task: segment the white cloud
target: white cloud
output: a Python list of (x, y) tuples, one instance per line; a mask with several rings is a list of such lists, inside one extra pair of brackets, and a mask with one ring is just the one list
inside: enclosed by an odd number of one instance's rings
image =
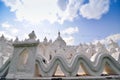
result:
[(111, 35), (103, 39), (99, 40), (95, 40), (94, 43), (97, 43), (99, 41), (104, 44), (108, 44), (111, 39), (116, 42), (120, 42), (120, 34), (115, 34)]
[(110, 40), (111, 39), (115, 41), (119, 41), (120, 39), (120, 34), (113, 34), (115, 35), (111, 35), (106, 38), (106, 40)]
[(74, 37), (70, 36), (69, 37), (65, 37), (63, 38), (67, 44), (68, 45), (74, 45), (74, 41), (75, 41)]
[(69, 35), (79, 32), (79, 31), (78, 27), (70, 27), (62, 31), (62, 34), (65, 34)]
[(10, 28), (10, 25), (6, 22), (5, 22), (0, 25), (4, 28)]
[(19, 30), (15, 28), (12, 28), (11, 31), (11, 33), (15, 34), (18, 33)]
[(21, 21), (25, 20), (30, 22), (34, 24), (39, 23), (45, 20), (49, 21), (51, 23), (58, 22), (62, 24), (65, 22), (63, 21), (73, 21), (76, 17), (80, 17), (77, 15), (81, 14), (84, 17), (88, 19), (97, 19), (101, 18), (102, 15), (108, 12), (109, 8), (109, 0), (89, 0), (89, 3), (85, 4), (84, 5), (84, 0), (2, 0), (6, 5), (7, 6), (11, 8), (9, 9), (13, 12), (15, 12), (17, 20), (20, 21)]
[[(4, 32), (1, 33), (11, 36), (9, 35), (15, 35), (20, 31), (16, 28), (14, 28), (16, 27), (12, 25), (7, 22), (5, 22), (1, 24), (2, 29), (3, 27)], [(6, 32), (7, 32), (7, 33), (6, 34)]]
[(39, 23), (40, 21), (47, 20), (51, 22), (51, 23), (55, 21), (56, 21), (57, 18), (56, 13), (57, 13), (59, 9), (56, 3), (58, 1), (56, 0), (51, 0), (53, 1), (49, 0), (10, 0), (12, 1), (8, 0), (2, 0), (5, 2), (6, 6), (9, 6), (12, 12), (15, 12), (16, 16), (19, 21), (26, 20), (33, 23)]
[(60, 22), (61, 23), (62, 23), (67, 20), (68, 21), (73, 21), (74, 19), (74, 18), (78, 17), (78, 13), (79, 9), (83, 2), (83, 0), (69, 0), (69, 3), (68, 3), (65, 11), (63, 13), (62, 11), (62, 15), (60, 12), (59, 16), (61, 17)]
[[(78, 11), (81, 4), (82, 4), (83, 0), (67, 0), (69, 1), (65, 0), (67, 1), (59, 0), (2, 0), (6, 5), (7, 6), (11, 8), (9, 9), (13, 12), (15, 12), (17, 19), (17, 20), (22, 21), (22, 20), (26, 20), (32, 23), (38, 23), (42, 21), (47, 20), (52, 23), (57, 22), (62, 23), (66, 20), (72, 21), (77, 15), (77, 11)], [(64, 3), (65, 1), (64, 7), (64, 11), (63, 9), (63, 5), (59, 5), (62, 3)]]
[(107, 13), (109, 11), (110, 1), (111, 0), (89, 0), (89, 3), (85, 4), (86, 5), (81, 6), (80, 10), (80, 14), (84, 17), (88, 19), (100, 19), (101, 18), (103, 14)]
[(69, 27), (65, 29), (60, 32), (62, 33), (64, 37), (63, 38), (67, 44), (68, 45), (73, 45), (75, 43), (75, 39), (73, 35), (74, 34), (79, 32), (79, 28), (77, 27)]

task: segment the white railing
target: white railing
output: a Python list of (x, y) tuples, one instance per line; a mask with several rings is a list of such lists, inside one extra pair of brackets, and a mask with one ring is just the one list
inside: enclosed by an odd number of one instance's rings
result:
[(56, 70), (59, 65), (61, 69), (65, 76), (76, 76), (79, 68), (81, 64), (83, 70), (84, 70), (87, 75), (98, 76), (100, 76), (103, 72), (104, 68), (108, 75), (109, 74), (119, 74), (120, 76), (120, 63), (113, 58), (113, 57), (108, 54), (99, 54), (101, 55), (97, 56), (94, 62), (91, 62), (90, 59), (89, 59), (83, 55), (77, 55), (72, 59), (70, 63), (67, 62), (66, 59), (61, 56), (56, 56), (48, 63), (44, 63), (42, 59), (44, 58), (40, 57), (37, 57), (36, 62), (36, 63), (39, 67), (39, 71), (41, 76), (46, 77), (44, 76), (49, 76), (49, 77), (53, 76), (56, 71)]

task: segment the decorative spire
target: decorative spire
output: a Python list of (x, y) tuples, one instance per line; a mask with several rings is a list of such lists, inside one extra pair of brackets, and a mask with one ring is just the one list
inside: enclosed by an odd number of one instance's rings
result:
[(14, 42), (18, 42), (19, 40), (17, 36)]
[(59, 30), (57, 40), (62, 40), (62, 38), (60, 34), (60, 32)]
[(4, 35), (2, 34), (1, 38), (5, 39), (4, 38)]
[(44, 40), (45, 44), (47, 42), (47, 38), (45, 36)]
[(60, 30), (58, 33), (58, 36), (60, 36)]
[(1, 40), (5, 41), (6, 40), (3, 34), (2, 34), (0, 38)]
[(45, 41), (48, 39), (45, 37), (44, 40)]
[(119, 47), (118, 43), (114, 41), (111, 39), (110, 40), (110, 41), (108, 45), (110, 46), (108, 47), (115, 48), (119, 48)]
[(65, 42), (60, 35), (60, 30), (58, 33), (58, 37), (57, 38), (54, 42), (55, 46), (57, 43), (57, 47), (58, 45), (61, 46), (65, 46), (67, 44)]

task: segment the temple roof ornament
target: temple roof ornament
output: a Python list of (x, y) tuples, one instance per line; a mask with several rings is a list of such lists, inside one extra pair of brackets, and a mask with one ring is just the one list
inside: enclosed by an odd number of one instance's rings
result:
[(29, 36), (29, 39), (36, 39), (36, 36), (33, 30), (28, 36)]
[(17, 36), (14, 42), (18, 42), (19, 40)]
[(116, 42), (111, 39), (110, 38), (110, 43), (108, 45), (110, 49), (113, 48), (119, 48), (119, 46)]
[(45, 36), (44, 40), (45, 44), (47, 42), (47, 38)]
[(5, 40), (6, 40), (3, 34), (2, 35), (0, 38), (0, 40), (4, 41)]
[(57, 39), (62, 40), (63, 40), (61, 36), (60, 37), (60, 32), (58, 32), (58, 36)]
[(4, 35), (2, 34), (1, 38), (5, 39), (4, 38)]
[(43, 45), (48, 45), (48, 41), (46, 37), (45, 36), (43, 43), (45, 44)]
[(108, 51), (105, 46), (105, 45), (100, 42), (98, 42), (96, 48), (96, 50), (98, 54), (101, 53), (108, 53)]
[(103, 46), (101, 42), (99, 40), (96, 46), (97, 48), (98, 46), (98, 48)]

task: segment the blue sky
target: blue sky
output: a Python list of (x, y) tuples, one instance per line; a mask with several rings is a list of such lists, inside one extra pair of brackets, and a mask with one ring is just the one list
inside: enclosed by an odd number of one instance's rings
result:
[(80, 43), (100, 41), (104, 43), (112, 39), (116, 41), (120, 42), (120, 0), (0, 0), (0, 37), (3, 33), (7, 38), (11, 39), (12, 37), (14, 40), (17, 35), (21, 40), (29, 37), (26, 35), (29, 34), (33, 29), (40, 40), (42, 42), (45, 36), (49, 39), (51, 39), (54, 41), (57, 36), (58, 31), (60, 31), (63, 38), (69, 45), (76, 45)]

